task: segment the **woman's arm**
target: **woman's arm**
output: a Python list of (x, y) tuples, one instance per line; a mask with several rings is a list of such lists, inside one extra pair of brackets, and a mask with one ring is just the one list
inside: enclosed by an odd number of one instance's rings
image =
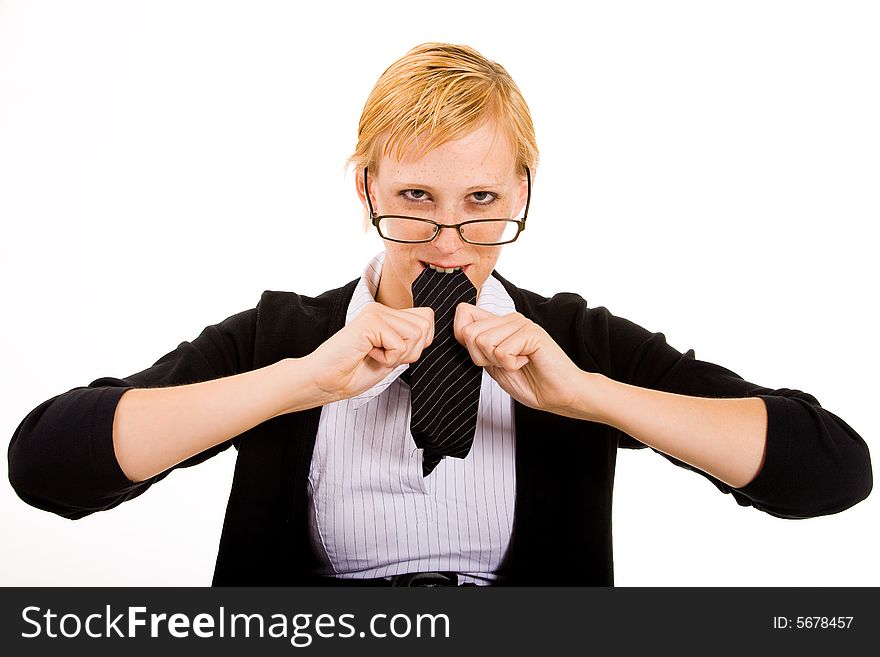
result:
[[(544, 315), (545, 328), (517, 312), (498, 317), (465, 303), (458, 305), (456, 319), (456, 337), (467, 346), (474, 362), (485, 367), (506, 392), (524, 405), (560, 415), (611, 425), (620, 431), (619, 447), (650, 447), (678, 465), (701, 473), (742, 505), (751, 505), (778, 517), (803, 518), (837, 513), (865, 499), (872, 489), (873, 479), (869, 449), (857, 432), (806, 392), (784, 388), (775, 390), (753, 384), (722, 366), (695, 359), (692, 350), (683, 354), (667, 344), (663, 333), (651, 333), (627, 320), (613, 316), (604, 308), (589, 310), (581, 298), (567, 294), (555, 312), (529, 310)], [(573, 353), (577, 363), (555, 341), (553, 335)]]
[(196, 465), (225, 450), (257, 425), (280, 415), (313, 408), (358, 394), (379, 382), (401, 363), (414, 362), (433, 337), (433, 311), (429, 308), (396, 310), (372, 303), (353, 321), (304, 357), (280, 357), (271, 364), (254, 369), (257, 310), (244, 311), (206, 329), (192, 342), (184, 342), (147, 369), (123, 379), (106, 377), (49, 399), (30, 412), (14, 432), (9, 448), (9, 478), (16, 493), (31, 505), (73, 519), (111, 508), (141, 494), (175, 468)]
[(654, 390), (621, 383), (597, 373), (581, 372), (581, 376), (571, 384), (576, 396), (575, 404), (565, 414), (575, 418), (599, 422), (613, 426), (643, 443), (700, 469), (735, 488), (742, 488), (754, 480), (764, 464), (768, 420), (765, 402), (759, 398), (716, 399), (695, 397)]
[(146, 480), (192, 456), (224, 442), (269, 419), (282, 414), (315, 407), (325, 403), (327, 397), (312, 382), (313, 378), (306, 373), (302, 359), (287, 358), (266, 367), (218, 379), (174, 387), (130, 389), (123, 393), (117, 405), (113, 425), (113, 444), (116, 457), (125, 475), (134, 483)]
[(433, 312), (429, 308), (396, 310), (372, 303), (356, 319), (325, 342), (313, 353), (301, 358), (285, 358), (262, 368), (218, 379), (174, 387), (128, 390), (119, 400), (113, 424), (113, 440), (116, 457), (126, 476), (134, 482), (145, 480), (190, 457), (230, 439), (277, 415), (313, 408), (360, 393), (376, 384), (401, 362), (414, 362), (433, 337)]

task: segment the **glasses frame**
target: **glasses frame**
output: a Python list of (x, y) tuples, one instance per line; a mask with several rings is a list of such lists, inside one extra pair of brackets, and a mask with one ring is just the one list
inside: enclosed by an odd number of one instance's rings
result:
[[(371, 202), (367, 183), (368, 167), (364, 167), (364, 193), (367, 201), (372, 224), (383, 239), (399, 243), (414, 244), (431, 242), (438, 236), (442, 228), (452, 228), (456, 229), (462, 241), (469, 244), (485, 246), (497, 246), (514, 242), (524, 230), (529, 209), (531, 193), (531, 179), (530, 170), (526, 166), (527, 182), (527, 200), (522, 218), (518, 219), (505, 218), (489, 219), (480, 219), (467, 221), (456, 224), (442, 224), (429, 219), (402, 215), (377, 215), (373, 209)], [(434, 233), (430, 238), (422, 240), (402, 240), (386, 237), (379, 228), (379, 221), (385, 218), (398, 218), (419, 221), (434, 225)], [(486, 243), (469, 240), (462, 234), (462, 227), (474, 223), (486, 223), (484, 222), (508, 221), (517, 223), (517, 232), (512, 239), (501, 242)]]

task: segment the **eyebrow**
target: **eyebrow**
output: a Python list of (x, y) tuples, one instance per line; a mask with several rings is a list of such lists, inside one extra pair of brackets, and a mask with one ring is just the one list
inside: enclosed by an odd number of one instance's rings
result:
[[(433, 187), (429, 185), (421, 183), (393, 181), (391, 185), (408, 189), (420, 189), (428, 191), (434, 191)], [(489, 182), (470, 187), (465, 190), (467, 192), (482, 190), (490, 188), (499, 188), (503, 186), (503, 183), (497, 182)]]

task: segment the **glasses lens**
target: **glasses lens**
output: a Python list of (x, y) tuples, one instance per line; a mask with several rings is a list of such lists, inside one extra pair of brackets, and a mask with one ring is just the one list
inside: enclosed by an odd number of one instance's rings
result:
[(382, 235), (390, 239), (415, 242), (429, 240), (433, 237), (435, 230), (435, 225), (416, 219), (412, 219), (400, 217), (384, 217), (379, 220), (379, 229)]
[(498, 244), (508, 242), (514, 239), (518, 232), (518, 222), (511, 220), (501, 220), (491, 220), (468, 223), (461, 226), (461, 232), (464, 239), (468, 241), (486, 244)]

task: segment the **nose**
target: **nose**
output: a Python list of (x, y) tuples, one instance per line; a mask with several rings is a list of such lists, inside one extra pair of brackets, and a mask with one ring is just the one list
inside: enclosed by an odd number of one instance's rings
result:
[(447, 253), (451, 253), (456, 251), (464, 244), (457, 229), (453, 227), (442, 227), (434, 240), (434, 246), (439, 250)]

